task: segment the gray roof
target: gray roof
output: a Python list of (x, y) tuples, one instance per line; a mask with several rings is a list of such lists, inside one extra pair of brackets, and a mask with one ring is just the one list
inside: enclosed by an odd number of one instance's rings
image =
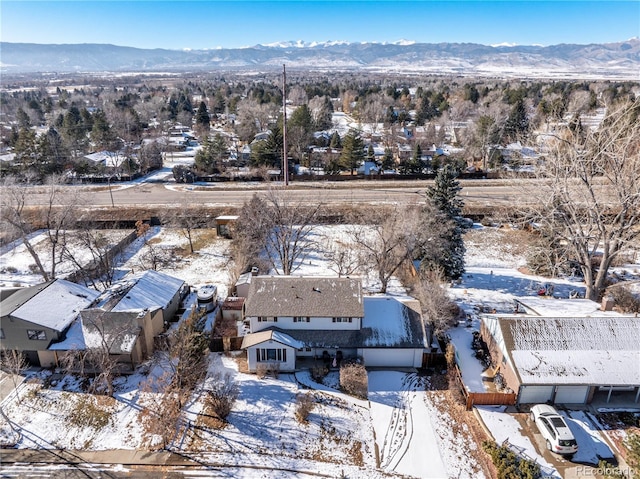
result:
[(166, 309), (169, 303), (186, 283), (182, 280), (154, 270), (149, 270), (116, 283), (103, 293), (100, 304), (102, 308), (117, 311), (124, 311), (142, 309)]
[(420, 314), (415, 311), (403, 302), (388, 296), (379, 297), (364, 297), (365, 313), (361, 330), (318, 330), (306, 329), (284, 330), (275, 326), (251, 335), (255, 337), (243, 344), (242, 348), (249, 347), (272, 337), (255, 336), (270, 331), (275, 331), (283, 333), (300, 342), (306, 347), (343, 349), (350, 348), (423, 348), (427, 345), (425, 331)]
[(241, 346), (243, 349), (271, 340), (275, 341), (287, 346), (297, 349), (304, 347), (304, 345), (287, 334), (277, 329), (270, 329), (246, 335), (244, 338)]
[(619, 316), (621, 317), (575, 317), (571, 318), (539, 317), (499, 317), (497, 320), (507, 353), (521, 382), (525, 384), (623, 385), (640, 385), (640, 318)]
[(58, 331), (64, 331), (77, 316), (81, 310), (90, 306), (98, 296), (98, 292), (72, 282), (60, 279), (56, 279), (51, 281), (16, 292), (0, 303), (0, 310), (3, 317), (8, 316)]
[(364, 311), (361, 282), (356, 278), (280, 276), (256, 276), (252, 280), (245, 306), (245, 316), (286, 316), (291, 317), (300, 316), (323, 317), (364, 317)]
[(132, 311), (122, 312), (106, 311), (99, 309), (91, 309), (80, 312), (85, 346), (90, 349), (95, 348), (109, 347), (109, 354), (128, 354), (132, 352), (136, 341), (141, 332), (141, 328), (138, 323), (138, 316), (145, 313), (140, 311)]

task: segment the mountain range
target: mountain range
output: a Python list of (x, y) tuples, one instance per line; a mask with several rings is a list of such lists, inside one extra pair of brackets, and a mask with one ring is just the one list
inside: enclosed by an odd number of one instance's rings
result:
[(36, 44), (0, 42), (0, 69), (3, 73), (66, 72), (167, 72), (245, 70), (253, 71), (279, 69), (286, 63), (287, 68), (314, 70), (362, 70), (382, 72), (417, 73), (473, 76), (522, 77), (640, 79), (640, 38), (633, 38), (622, 42), (602, 44), (561, 44), (549, 46), (493, 46), (471, 43), (442, 43), (434, 44), (400, 41), (395, 43), (301, 42), (285, 42), (241, 48), (224, 48), (205, 50), (142, 49), (106, 44)]

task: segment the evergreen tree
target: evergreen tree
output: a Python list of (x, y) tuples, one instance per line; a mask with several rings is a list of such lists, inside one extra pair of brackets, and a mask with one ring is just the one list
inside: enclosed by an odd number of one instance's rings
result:
[(97, 110), (94, 115), (93, 120), (93, 125), (90, 133), (90, 137), (97, 150), (103, 150), (114, 151), (119, 149), (120, 147), (118, 139), (115, 133), (111, 127), (103, 110)]
[(203, 148), (195, 155), (195, 164), (198, 169), (199, 170), (206, 173), (218, 173), (222, 171), (222, 161), (229, 156), (227, 143), (225, 139), (220, 133), (216, 133), (213, 138), (207, 138), (204, 142)]
[(364, 143), (358, 132), (354, 130), (350, 130), (343, 140), (343, 147), (339, 161), (343, 168), (350, 170), (351, 174), (353, 175), (355, 171), (365, 160), (365, 156)]
[(452, 227), (448, 229), (443, 238), (448, 245), (443, 255), (439, 258), (421, 257), (421, 266), (430, 269), (440, 269), (447, 279), (459, 279), (464, 272), (464, 260), (465, 248), (462, 236), (468, 227), (462, 215), (463, 202), (459, 195), (461, 188), (457, 179), (459, 173), (450, 165), (446, 165), (437, 173), (434, 186), (427, 189), (427, 199), (443, 216), (447, 220), (451, 221)]
[(281, 124), (281, 120), (278, 124), (273, 126), (270, 134), (266, 140), (255, 142), (257, 143), (252, 144), (250, 161), (253, 166), (257, 166), (278, 167), (282, 165), (283, 139)]
[(392, 150), (390, 148), (386, 148), (384, 154), (382, 161), (381, 168), (382, 171), (389, 170), (393, 169), (395, 167), (395, 163)]
[(334, 132), (331, 137), (330, 142), (330, 148), (334, 149), (338, 149), (342, 148), (342, 142), (340, 136), (338, 132)]
[(505, 124), (504, 132), (509, 141), (516, 141), (521, 137), (526, 135), (529, 129), (529, 120), (527, 114), (525, 105), (523, 100), (518, 100), (512, 108)]
[(367, 158), (366, 156), (367, 161), (371, 162), (375, 162), (375, 154), (374, 149), (372, 144), (371, 143), (368, 145), (367, 154)]
[(206, 137), (209, 131), (210, 127), (210, 117), (205, 102), (201, 101), (195, 116), (195, 121), (196, 129), (200, 132)]

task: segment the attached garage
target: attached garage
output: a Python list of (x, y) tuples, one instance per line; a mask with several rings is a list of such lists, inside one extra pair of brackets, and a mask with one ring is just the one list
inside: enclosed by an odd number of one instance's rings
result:
[(586, 403), (589, 391), (589, 386), (569, 386), (566, 385), (562, 386), (557, 386), (555, 396), (554, 402), (561, 404), (582, 404)]
[(544, 403), (552, 399), (554, 391), (554, 386), (526, 385), (520, 387), (518, 399), (518, 403), (525, 404)]
[(422, 357), (423, 349), (368, 348), (363, 348), (359, 350), (358, 355), (362, 357), (365, 367), (420, 367), (422, 364)]

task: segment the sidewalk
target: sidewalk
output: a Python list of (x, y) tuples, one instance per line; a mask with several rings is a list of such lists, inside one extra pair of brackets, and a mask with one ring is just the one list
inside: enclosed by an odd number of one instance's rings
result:
[(37, 464), (81, 464), (85, 463), (92, 464), (150, 465), (183, 466), (196, 466), (197, 462), (185, 456), (171, 452), (165, 451), (117, 450), (87, 451), (48, 449), (0, 449), (0, 464), (26, 463)]

